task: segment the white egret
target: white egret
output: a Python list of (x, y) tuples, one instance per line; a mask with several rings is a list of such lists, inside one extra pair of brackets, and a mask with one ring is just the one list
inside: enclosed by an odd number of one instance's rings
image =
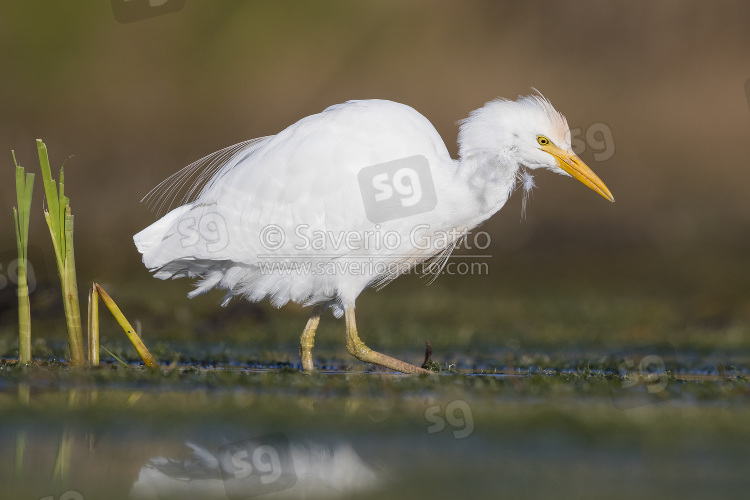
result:
[(359, 339), (355, 319), (355, 299), (368, 286), (381, 286), (420, 263), (430, 263), (428, 271), (438, 273), (462, 236), (501, 209), (520, 180), (527, 189), (533, 184), (527, 170), (545, 168), (559, 174), (571, 175), (610, 201), (615, 201), (607, 187), (572, 151), (567, 120), (541, 95), (492, 100), (460, 122), (459, 159), (452, 159), (442, 139), (429, 121), (411, 107), (386, 100), (348, 101), (298, 121), (276, 135), (248, 141), (212, 154), (166, 179), (146, 197), (152, 202), (170, 205), (182, 187), (191, 187), (181, 205), (133, 237), (145, 265), (160, 279), (184, 277), (200, 278), (191, 297), (215, 288), (227, 290), (224, 304), (236, 294), (254, 302), (269, 298), (277, 308), (291, 301), (314, 307), (300, 340), (301, 365), (306, 372), (313, 369), (312, 352), (314, 337), (322, 312), (330, 307), (338, 318), (345, 314), (347, 351), (361, 361), (408, 373), (426, 373), (424, 369), (371, 350)]

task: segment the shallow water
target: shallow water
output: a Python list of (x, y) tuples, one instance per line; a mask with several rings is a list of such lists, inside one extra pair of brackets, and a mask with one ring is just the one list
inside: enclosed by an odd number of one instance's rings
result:
[(745, 472), (750, 464), (745, 444), (750, 436), (745, 422), (750, 415), (750, 386), (740, 373), (687, 382), (670, 377), (664, 390), (651, 394), (659, 379), (625, 387), (621, 379), (603, 370), (523, 370), (515, 374), (446, 373), (424, 377), (382, 373), (321, 372), (311, 375), (273, 366), (178, 366), (156, 370), (110, 364), (88, 372), (51, 364), (21, 370), (6, 360), (2, 367), (0, 454), (0, 484), (13, 485), (13, 498), (214, 498), (370, 498), (442, 498), (492, 495), (496, 497), (552, 495), (558, 497), (660, 498), (738, 493), (750, 486)]
[(499, 283), (398, 281), (381, 293), (365, 292), (358, 304), (359, 333), (369, 346), (413, 363), (422, 363), (426, 339), (444, 373), (424, 377), (384, 373), (349, 357), (343, 345), (343, 322), (324, 316), (313, 353), (318, 373), (300, 374), (296, 343), (309, 311), (237, 302), (222, 310), (211, 296), (188, 301), (181, 283), (121, 282), (109, 290), (161, 364), (161, 370), (145, 370), (113, 321), (102, 317), (102, 345), (129, 364), (125, 367), (103, 352), (103, 367), (73, 371), (64, 364), (66, 339), (57, 312), (35, 303), (34, 353), (39, 365), (24, 369), (15, 366), (12, 322), (0, 327), (0, 480), (11, 498), (91, 499), (96, 498), (297, 498), (399, 498), (538, 497), (677, 498), (745, 494), (748, 488), (750, 426), (750, 327), (744, 282), (722, 303), (690, 293), (649, 271), (647, 278), (581, 282), (564, 275), (556, 280), (509, 277), (510, 288)]

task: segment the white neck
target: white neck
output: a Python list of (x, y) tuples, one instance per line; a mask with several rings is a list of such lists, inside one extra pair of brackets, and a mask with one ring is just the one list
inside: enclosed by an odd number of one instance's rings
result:
[(448, 200), (449, 212), (453, 215), (450, 222), (456, 227), (464, 227), (468, 229), (475, 227), (483, 222), (500, 210), (509, 198), (516, 184), (516, 178), (519, 168), (518, 164), (509, 153), (501, 151), (481, 150), (461, 158), (451, 180), (447, 185), (451, 187), (441, 194)]

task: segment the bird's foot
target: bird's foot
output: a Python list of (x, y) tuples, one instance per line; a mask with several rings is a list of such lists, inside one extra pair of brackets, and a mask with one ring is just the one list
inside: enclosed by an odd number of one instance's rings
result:
[(346, 328), (346, 346), (349, 353), (361, 361), (378, 365), (399, 372), (411, 374), (429, 374), (433, 372), (391, 357), (375, 351), (366, 346), (360, 339), (357, 332), (354, 308), (352, 305), (345, 308)]
[(417, 366), (394, 358), (368, 348), (363, 342), (347, 342), (347, 351), (359, 360), (364, 362), (382, 366), (389, 369), (403, 373), (412, 374), (429, 374), (433, 372)]

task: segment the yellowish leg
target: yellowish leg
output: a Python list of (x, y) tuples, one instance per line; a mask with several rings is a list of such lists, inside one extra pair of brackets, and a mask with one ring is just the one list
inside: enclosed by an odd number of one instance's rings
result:
[(345, 309), (346, 329), (346, 345), (349, 353), (361, 361), (382, 366), (392, 370), (404, 373), (421, 374), (428, 374), (434, 373), (422, 368), (396, 359), (372, 350), (368, 347), (359, 339), (357, 331), (354, 311), (354, 307), (348, 307)]
[(315, 305), (311, 315), (301, 336), (300, 341), (299, 352), (302, 364), (303, 371), (310, 372), (314, 370), (314, 367), (312, 359), (312, 350), (314, 346), (314, 338), (324, 306), (322, 305)]

